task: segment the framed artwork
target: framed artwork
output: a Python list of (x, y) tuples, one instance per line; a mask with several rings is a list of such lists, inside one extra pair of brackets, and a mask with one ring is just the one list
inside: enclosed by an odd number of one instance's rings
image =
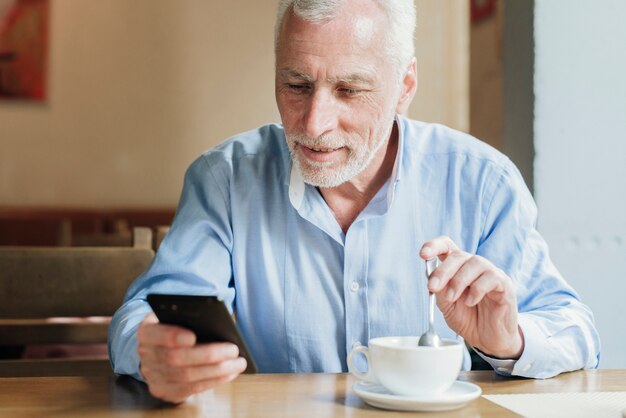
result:
[(497, 0), (470, 0), (470, 5), (471, 21), (476, 22), (481, 20), (490, 16), (495, 12), (496, 4)]
[(49, 0), (0, 0), (0, 100), (24, 100), (45, 101), (46, 95), (49, 11)]

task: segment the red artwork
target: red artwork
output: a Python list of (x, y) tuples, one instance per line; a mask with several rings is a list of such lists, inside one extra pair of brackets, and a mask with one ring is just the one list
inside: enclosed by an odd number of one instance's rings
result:
[(46, 100), (46, 75), (47, 59), (49, 0), (0, 0), (0, 100), (7, 99), (25, 99), (41, 101)]
[(492, 15), (495, 11), (496, 5), (497, 0), (470, 0), (471, 22), (477, 22)]

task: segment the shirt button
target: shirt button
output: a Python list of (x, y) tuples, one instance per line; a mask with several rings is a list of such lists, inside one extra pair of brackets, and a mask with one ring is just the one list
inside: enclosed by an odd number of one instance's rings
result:
[(532, 363), (530, 363), (528, 364), (521, 369), (522, 372), (526, 372), (530, 370), (532, 366)]
[(350, 289), (352, 292), (356, 292), (359, 288), (360, 287), (357, 281), (352, 281), (350, 285)]

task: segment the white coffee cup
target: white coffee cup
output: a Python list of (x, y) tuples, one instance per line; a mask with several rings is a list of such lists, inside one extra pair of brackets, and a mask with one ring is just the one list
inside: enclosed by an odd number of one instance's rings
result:
[[(463, 357), (463, 344), (459, 341), (444, 339), (440, 347), (428, 347), (418, 346), (419, 337), (382, 337), (369, 340), (368, 347), (358, 346), (351, 350), (347, 359), (349, 371), (363, 381), (380, 384), (396, 395), (416, 397), (430, 397), (444, 392), (455, 382), (461, 369)], [(367, 372), (358, 371), (355, 365), (355, 358), (360, 352), (367, 360)]]

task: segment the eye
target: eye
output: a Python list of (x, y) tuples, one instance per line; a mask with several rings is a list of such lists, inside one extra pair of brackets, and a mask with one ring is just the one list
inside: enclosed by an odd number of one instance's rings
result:
[(288, 89), (293, 92), (297, 94), (306, 94), (310, 91), (311, 87), (307, 84), (287, 84)]
[(360, 92), (361, 94), (361, 90), (353, 88), (345, 87), (343, 87), (338, 89), (339, 93), (346, 96), (354, 96), (359, 94)]

